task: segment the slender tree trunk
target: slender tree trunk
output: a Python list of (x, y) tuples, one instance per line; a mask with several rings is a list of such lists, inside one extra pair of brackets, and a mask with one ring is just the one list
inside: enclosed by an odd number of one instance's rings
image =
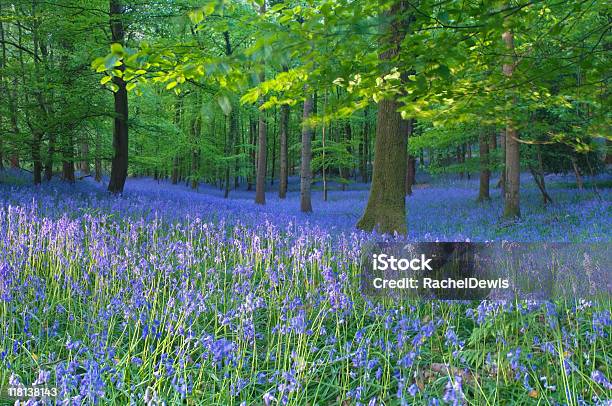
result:
[(300, 194), (301, 200), (301, 212), (312, 212), (311, 192), (312, 174), (311, 166), (312, 144), (312, 140), (313, 132), (311, 126), (307, 123), (313, 111), (313, 99), (307, 94), (303, 107), (302, 138), (301, 142), (302, 146), (301, 153), (301, 171), (300, 175), (301, 179), (301, 190)]
[(537, 169), (530, 163), (529, 165), (529, 169), (532, 175), (537, 186), (541, 193), (544, 205), (554, 202), (550, 196), (547, 192), (545, 182), (544, 172), (541, 154), (539, 146), (536, 146), (536, 151), (538, 164)]
[(83, 174), (88, 175), (89, 175), (90, 171), (89, 156), (89, 143), (84, 141), (81, 145), (81, 162), (80, 169)]
[(276, 141), (276, 137), (278, 129), (278, 124), (276, 108), (275, 106), (274, 115), (274, 126), (272, 132), (272, 142), (273, 140), (272, 147), (272, 156), (270, 172), (270, 185), (273, 186), (274, 182), (276, 167), (275, 162), (276, 164), (276, 147), (277, 149)]
[(478, 201), (490, 200), (490, 193), (489, 189), (490, 181), (489, 156), (489, 146), (488, 142), (486, 138), (486, 134), (480, 134), (479, 143), (479, 150), (480, 172), (480, 181)]
[[(226, 156), (228, 157), (234, 154), (234, 141), (237, 137), (238, 124), (237, 121), (238, 117), (238, 113), (237, 109), (233, 108), (232, 109), (229, 116), (229, 128), (228, 135)], [(231, 163), (226, 161), (225, 186), (224, 197), (227, 198), (229, 197), (230, 182), (230, 171)]]
[(415, 182), (415, 158), (411, 155), (407, 155), (407, 167), (405, 183), (405, 189), (408, 196), (412, 195), (412, 187)]
[[(457, 164), (459, 165), (463, 165), (464, 159), (462, 146), (461, 145), (456, 147), (456, 156)], [(459, 174), (459, 178), (462, 179), (464, 178), (464, 171), (463, 166), (460, 170)]]
[(286, 197), (288, 182), (288, 131), (289, 125), (290, 107), (287, 105), (282, 105), (280, 115), (280, 169), (279, 192), (279, 196), (282, 200)]
[(580, 170), (577, 164), (575, 159), (572, 159), (571, 161), (576, 180), (576, 183), (579, 190), (583, 190), (584, 188), (584, 184)]
[[(265, 196), (267, 165), (267, 130), (266, 115), (264, 111), (259, 111), (258, 144), (257, 171), (255, 203), (258, 204), (265, 204)], [(266, 5), (264, 0), (260, 7), (260, 14), (265, 14), (266, 10)], [(259, 76), (259, 82), (265, 82), (265, 72), (263, 69)], [(260, 97), (260, 107), (264, 102), (264, 98)]]
[[(113, 132), (113, 138), (114, 156), (112, 160), (110, 179), (108, 190), (113, 193), (122, 193), (123, 191), (128, 172), (128, 96), (126, 86), (126, 82), (121, 78), (115, 75), (112, 82), (119, 88), (114, 94), (114, 110), (115, 114)], [(110, 15), (111, 19), (110, 23), (113, 43), (119, 43), (123, 44), (125, 35), (121, 17), (124, 11), (124, 8), (120, 0), (110, 0)], [(117, 68), (123, 72), (126, 66), (122, 65)]]
[[(257, 170), (255, 203), (265, 205), (265, 196), (267, 164), (267, 128), (265, 112), (260, 110), (259, 114), (258, 135)], [(265, 79), (264, 73), (261, 73), (260, 80), (262, 83)], [(260, 105), (264, 102), (262, 97)]]
[(75, 180), (74, 155), (73, 137), (70, 129), (66, 129), (66, 133), (64, 135), (64, 144), (62, 147), (62, 175), (64, 180), (73, 183)]
[(33, 180), (35, 185), (41, 184), (42, 180), (42, 164), (40, 152), (40, 145), (42, 137), (42, 133), (38, 130), (34, 130), (32, 137), (32, 150), (33, 172)]
[(198, 163), (199, 155), (197, 149), (193, 148), (191, 154), (191, 189), (196, 190), (197, 190), (199, 185), (198, 176)]
[(44, 167), (45, 177), (46, 181), (51, 181), (53, 174), (53, 161), (56, 147), (55, 142), (56, 144), (56, 137), (54, 133), (49, 134), (49, 139), (47, 151), (47, 156), (45, 162), (45, 169)]
[[(506, 156), (506, 168), (504, 210), (504, 218), (511, 218), (520, 217), (520, 162), (518, 134), (510, 117), (507, 121), (505, 142), (506, 148), (505, 154)], [(510, 54), (514, 54), (514, 48), (513, 33), (507, 30), (503, 35), (503, 39), (507, 49)], [(514, 60), (512, 60), (503, 65), (503, 73), (510, 79), (513, 74), (514, 68)]]
[(257, 171), (257, 167), (256, 144), (255, 146), (256, 140), (256, 124), (252, 117), (249, 114), (249, 144), (251, 148), (251, 152), (250, 153), (252, 168), (251, 174), (247, 176), (248, 180), (247, 181), (247, 190), (251, 192), (252, 188), (253, 182), (256, 177)]
[[(352, 157), (353, 152), (351, 146), (353, 134), (352, 136), (352, 130), (350, 120), (347, 119), (345, 123), (344, 130), (344, 137), (345, 135), (344, 141), (346, 142), (348, 154)], [(343, 169), (341, 165), (340, 169), (340, 176), (342, 180), (342, 190), (345, 191), (346, 189), (347, 182), (351, 175), (351, 172), (354, 171), (354, 165), (350, 165), (352, 166), (347, 169), (348, 174), (344, 175), (342, 169)]]
[(102, 156), (101, 147), (101, 138), (100, 134), (97, 130), (96, 133), (96, 141), (95, 164), (95, 178), (96, 182), (100, 182), (102, 178), (102, 163), (101, 154)]
[(370, 130), (369, 115), (369, 109), (367, 105), (364, 111), (363, 138), (363, 153), (361, 157), (361, 165), (360, 169), (362, 177), (362, 182), (366, 184), (369, 180), (368, 171), (368, 167), (369, 135)]

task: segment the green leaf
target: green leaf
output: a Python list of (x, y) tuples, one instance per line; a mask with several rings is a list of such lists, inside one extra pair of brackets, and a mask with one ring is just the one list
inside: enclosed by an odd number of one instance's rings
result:
[(113, 55), (110, 55), (105, 58), (104, 65), (106, 69), (111, 69), (116, 66), (119, 66), (117, 65), (118, 63), (120, 64), (119, 58), (117, 56)]
[(177, 86), (178, 82), (174, 81), (171, 82), (167, 84), (169, 85), (166, 86), (166, 90), (170, 90)]
[(105, 84), (112, 80), (112, 76), (105, 76), (100, 80), (100, 84), (104, 85)]
[(437, 70), (441, 77), (445, 79), (448, 79), (450, 76), (450, 69), (445, 65), (440, 65)]
[(123, 55), (124, 52), (123, 47), (120, 43), (112, 43), (111, 46), (111, 53), (114, 55)]
[(272, 7), (271, 7), (269, 11), (275, 13), (273, 12), (277, 12), (285, 8), (286, 7), (284, 3), (280, 3), (278, 4), (277, 4)]

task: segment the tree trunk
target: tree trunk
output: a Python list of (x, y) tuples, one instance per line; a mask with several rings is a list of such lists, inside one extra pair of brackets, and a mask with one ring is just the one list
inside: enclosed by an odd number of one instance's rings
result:
[(95, 164), (95, 178), (96, 182), (100, 182), (102, 178), (102, 174), (101, 145), (101, 136), (97, 130), (96, 133), (96, 141)]
[(276, 141), (278, 129), (277, 110), (275, 106), (274, 113), (274, 124), (272, 132), (272, 156), (270, 172), (270, 186), (273, 186), (274, 182), (275, 175), (276, 169), (276, 147), (277, 149)]
[(367, 183), (369, 180), (368, 171), (368, 167), (369, 135), (370, 130), (369, 115), (369, 110), (367, 105), (364, 111), (363, 138), (363, 154), (361, 157), (361, 167), (360, 169), (363, 183)]
[(583, 190), (584, 189), (584, 185), (581, 173), (575, 159), (572, 159), (571, 161), (576, 180), (576, 183), (579, 190)]
[[(128, 96), (126, 86), (126, 82), (121, 78), (115, 75), (112, 82), (119, 88), (114, 94), (114, 110), (115, 114), (113, 132), (113, 138), (114, 156), (112, 160), (110, 179), (108, 190), (113, 193), (122, 193), (123, 191), (128, 171)], [(121, 17), (124, 11), (124, 8), (120, 0), (110, 0), (110, 15), (111, 19), (110, 24), (112, 35), (112, 42), (123, 44), (125, 35)], [(126, 66), (122, 65), (117, 68), (123, 72)]]
[[(409, 127), (409, 121), (403, 120), (398, 110), (401, 105), (394, 99), (384, 99), (379, 102), (378, 111), (372, 182), (366, 210), (356, 227), (368, 231), (376, 230), (382, 233), (395, 233), (406, 234), (405, 182), (407, 158), (407, 134)], [(396, 1), (387, 13), (387, 17), (395, 19), (389, 27), (382, 28), (389, 31), (381, 44), (387, 49), (378, 57), (383, 61), (394, 59), (399, 51), (399, 47), (407, 29), (408, 19), (403, 15), (405, 4), (401, 1)], [(398, 21), (398, 16), (403, 19)]]
[(529, 169), (532, 175), (537, 186), (541, 193), (544, 205), (546, 205), (553, 202), (553, 201), (549, 194), (547, 193), (545, 183), (544, 172), (541, 154), (539, 145), (535, 146), (538, 165), (536, 169), (530, 161), (529, 165)]
[[(238, 110), (233, 107), (229, 115), (229, 127), (227, 143), (226, 156), (228, 158), (234, 154), (234, 140), (237, 139), (237, 135), (238, 125), (237, 121), (238, 117)], [(230, 182), (230, 173), (231, 161), (226, 161), (225, 185), (224, 198), (229, 198)]]
[[(265, 196), (267, 164), (267, 131), (266, 116), (264, 111), (259, 111), (258, 144), (257, 169), (255, 204), (265, 204)], [(264, 66), (259, 76), (260, 83), (265, 81), (265, 66)], [(260, 14), (265, 14), (266, 10), (266, 5), (264, 0), (260, 7)], [(264, 97), (260, 97), (260, 107), (264, 102)]]
[(480, 134), (479, 143), (479, 150), (480, 172), (480, 183), (479, 190), (478, 201), (490, 200), (490, 192), (489, 188), (490, 180), (489, 157), (489, 146), (488, 142), (486, 138), (486, 134)]
[[(416, 158), (408, 153), (407, 156), (407, 161), (405, 183), (405, 192), (407, 196), (412, 195), (412, 187), (415, 183), (416, 169)], [(413, 125), (412, 120), (409, 120), (407, 137), (409, 139), (412, 132), (412, 127)]]
[(406, 195), (412, 195), (412, 187), (415, 183), (415, 167), (416, 159), (411, 155), (407, 155), (407, 167), (405, 185)]
[(70, 131), (72, 130), (67, 129), (64, 138), (65, 138), (64, 143), (62, 147), (62, 175), (64, 180), (73, 183), (75, 180), (74, 155), (73, 137)]
[[(505, 170), (506, 174), (505, 181), (504, 218), (513, 218), (520, 217), (520, 160), (518, 134), (510, 117), (507, 119), (505, 143), (506, 147), (505, 154)], [(503, 39), (507, 49), (510, 54), (514, 54), (514, 47), (513, 34), (510, 30), (503, 33)], [(503, 65), (503, 73), (510, 79), (514, 70), (514, 60), (512, 60)]]
[(251, 160), (251, 164), (253, 169), (247, 177), (247, 191), (251, 191), (252, 189), (253, 182), (256, 177), (257, 171), (257, 167), (256, 142), (256, 133), (257, 129), (256, 123), (253, 119), (249, 113), (249, 144), (251, 148), (250, 156)]
[(89, 156), (89, 146), (88, 142), (83, 142), (81, 145), (81, 156), (82, 154), (80, 169), (83, 174), (88, 175), (89, 175), (90, 171)]
[(313, 99), (309, 96), (307, 96), (304, 102), (303, 111), (302, 134), (302, 138), (301, 142), (302, 146), (301, 153), (301, 171), (300, 175), (301, 179), (301, 190), (300, 194), (301, 202), (301, 212), (312, 212), (311, 194), (312, 172), (311, 167), (312, 141), (313, 131), (308, 121), (313, 111)]
[[(265, 112), (260, 110), (259, 115), (258, 133), (257, 164), (256, 189), (255, 204), (265, 204), (265, 193), (266, 183), (265, 185), (267, 166), (267, 129)], [(263, 71), (260, 75), (260, 82), (264, 82), (265, 78)], [(260, 106), (264, 102), (263, 98), (260, 99)]]
[(34, 130), (32, 137), (32, 147), (33, 173), (33, 181), (35, 185), (41, 184), (42, 179), (42, 164), (40, 152), (40, 145), (42, 137), (42, 133), (38, 130)]
[(51, 181), (53, 174), (53, 162), (55, 151), (56, 146), (55, 145), (56, 141), (56, 137), (54, 133), (49, 135), (49, 139), (47, 151), (47, 156), (45, 162), (45, 169), (44, 167), (45, 177), (46, 181)]
[(286, 197), (288, 182), (288, 131), (289, 125), (290, 109), (288, 105), (282, 105), (280, 115), (280, 169), (279, 192), (279, 198), (283, 199)]
[(456, 156), (457, 164), (461, 166), (461, 168), (459, 174), (459, 178), (462, 179), (464, 178), (464, 171), (463, 167), (464, 159), (463, 152), (464, 152), (462, 147), (461, 145), (456, 147)]

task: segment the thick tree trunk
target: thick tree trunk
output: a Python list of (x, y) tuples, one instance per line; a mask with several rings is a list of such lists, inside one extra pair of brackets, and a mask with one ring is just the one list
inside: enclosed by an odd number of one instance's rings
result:
[[(407, 160), (407, 135), (410, 122), (403, 120), (398, 110), (401, 106), (396, 100), (384, 99), (379, 102), (378, 111), (372, 182), (366, 210), (356, 227), (368, 231), (376, 230), (383, 233), (406, 233), (405, 181)], [(382, 61), (393, 60), (398, 53), (400, 44), (407, 30), (408, 19), (403, 15), (405, 5), (403, 1), (396, 1), (386, 15), (394, 20), (389, 27), (382, 27), (388, 32), (382, 43), (386, 47), (390, 47), (379, 56)]]
[[(113, 138), (114, 156), (112, 160), (110, 179), (108, 190), (113, 193), (122, 193), (123, 191), (128, 172), (128, 96), (126, 87), (126, 83), (122, 78), (115, 76), (112, 82), (119, 88), (114, 94), (114, 110), (115, 114), (113, 132)], [(110, 8), (112, 40), (113, 43), (123, 43), (125, 34), (121, 17), (124, 10), (121, 0), (110, 0)], [(117, 68), (124, 72), (125, 66), (121, 65)]]
[(280, 168), (279, 191), (279, 197), (283, 200), (286, 196), (288, 183), (288, 134), (290, 110), (289, 105), (282, 105), (280, 115)]
[[(407, 155), (407, 161), (405, 183), (405, 192), (407, 196), (412, 195), (412, 187), (416, 182), (416, 158), (408, 153)], [(408, 141), (412, 133), (413, 123), (410, 119), (407, 126), (408, 130), (407, 135)]]
[(383, 100), (379, 102), (374, 156), (372, 183), (366, 209), (364, 214), (357, 224), (358, 228), (368, 231), (377, 230), (383, 233), (395, 233), (406, 234), (405, 187), (405, 178), (407, 162), (406, 141), (406, 122), (397, 111), (400, 105), (392, 100)]
[(489, 153), (489, 144), (484, 133), (480, 135), (479, 142), (479, 150), (480, 172), (480, 181), (479, 190), (478, 201), (483, 201), (490, 200), (490, 192), (489, 188), (490, 184)]
[[(519, 146), (518, 134), (510, 117), (507, 121), (505, 143), (506, 147), (505, 152), (505, 173), (506, 171), (505, 181), (504, 218), (513, 218), (520, 217), (520, 163)], [(503, 35), (503, 39), (507, 49), (511, 55), (514, 53), (514, 48), (513, 33), (507, 30)], [(503, 65), (503, 72), (509, 79), (512, 75), (514, 70), (514, 62), (513, 60)]]
[(302, 146), (301, 151), (301, 171), (300, 175), (301, 179), (301, 190), (300, 194), (301, 202), (301, 212), (312, 212), (311, 192), (312, 174), (311, 166), (312, 144), (312, 139), (313, 133), (312, 129), (308, 123), (308, 121), (313, 111), (313, 101), (311, 97), (307, 96), (304, 102), (303, 111), (303, 121), (302, 138), (301, 142)]

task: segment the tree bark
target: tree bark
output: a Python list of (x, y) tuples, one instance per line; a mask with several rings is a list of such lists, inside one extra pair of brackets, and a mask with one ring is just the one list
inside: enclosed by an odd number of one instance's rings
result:
[(412, 195), (412, 187), (415, 183), (415, 166), (416, 160), (413, 156), (408, 154), (407, 159), (407, 168), (405, 185), (406, 193), (408, 196)]
[[(112, 160), (110, 179), (108, 190), (112, 193), (122, 193), (123, 191), (128, 172), (128, 96), (126, 86), (126, 82), (121, 78), (115, 75), (112, 82), (119, 88), (114, 94), (114, 110), (115, 114), (113, 132), (113, 138), (114, 156)], [(125, 35), (123, 24), (121, 18), (124, 12), (124, 8), (120, 0), (110, 0), (110, 24), (112, 35), (112, 42), (123, 44)], [(123, 72), (126, 66), (122, 65), (117, 68)]]
[(479, 150), (480, 172), (480, 181), (479, 190), (478, 201), (483, 201), (490, 200), (490, 192), (489, 188), (490, 184), (489, 153), (489, 144), (484, 133), (480, 135), (479, 142)]
[(94, 167), (95, 165), (95, 178), (96, 182), (100, 182), (102, 178), (102, 164), (101, 153), (102, 155), (101, 148), (101, 137), (100, 133), (96, 130), (96, 143), (95, 162)]
[(580, 170), (577, 164), (575, 159), (572, 159), (571, 161), (576, 180), (576, 184), (579, 190), (583, 190), (584, 188), (584, 184)]
[(370, 123), (369, 122), (369, 109), (367, 105), (364, 110), (363, 140), (363, 153), (361, 157), (361, 167), (360, 169), (362, 177), (362, 182), (366, 184), (369, 180), (368, 172), (369, 142)]
[[(382, 233), (393, 233), (406, 234), (405, 182), (407, 158), (407, 134), (409, 123), (403, 120), (398, 110), (401, 106), (395, 99), (384, 99), (379, 102), (378, 111), (372, 183), (366, 209), (356, 227), (368, 231), (376, 230)], [(385, 15), (395, 20), (387, 27), (382, 28), (387, 31), (386, 38), (383, 38), (383, 47), (389, 48), (380, 54), (379, 58), (383, 61), (388, 61), (394, 59), (398, 53), (401, 42), (406, 32), (408, 20), (403, 16), (405, 5), (403, 1), (396, 1)], [(398, 16), (405, 18), (399, 21)]]
[(81, 161), (80, 170), (86, 175), (90, 174), (89, 153), (89, 146), (88, 142), (83, 142), (81, 145)]
[(257, 127), (256, 123), (253, 119), (249, 113), (249, 144), (251, 148), (250, 157), (253, 170), (251, 172), (247, 177), (247, 191), (251, 191), (252, 189), (253, 182), (257, 175), (257, 166), (256, 141), (256, 135)]
[[(267, 131), (266, 116), (264, 111), (259, 111), (258, 144), (257, 171), (255, 203), (258, 204), (265, 204), (265, 196), (267, 164)], [(265, 14), (266, 10), (266, 5), (264, 0), (260, 7), (260, 14)], [(259, 76), (259, 82), (265, 82), (265, 72), (263, 69)], [(260, 105), (264, 104), (264, 98), (260, 97)]]
[[(234, 154), (234, 143), (237, 138), (238, 124), (237, 122), (238, 118), (238, 111), (233, 107), (229, 115), (229, 125), (227, 145), (226, 158)], [(226, 161), (225, 185), (224, 198), (228, 198), (230, 189), (230, 173), (231, 161)]]
[[(412, 195), (412, 187), (415, 183), (416, 169), (416, 159), (413, 155), (407, 154), (407, 162), (405, 184), (405, 192), (407, 196)], [(407, 137), (410, 138), (412, 132), (413, 124), (412, 120), (409, 120)]]
[(280, 157), (280, 168), (279, 191), (279, 198), (283, 199), (286, 197), (288, 182), (288, 131), (289, 125), (290, 107), (287, 105), (282, 105), (280, 115)]
[[(266, 183), (265, 185), (267, 166), (267, 127), (265, 114), (264, 110), (259, 112), (258, 134), (257, 171), (255, 204), (265, 204), (265, 193)], [(260, 75), (260, 81), (263, 82), (265, 78), (263, 71)], [(260, 99), (260, 106), (264, 102), (263, 98)]]
[[(510, 116), (507, 120), (505, 143), (506, 147), (505, 152), (505, 183), (504, 218), (513, 218), (520, 217), (520, 162), (518, 133)], [(503, 35), (503, 39), (507, 49), (510, 54), (514, 54), (514, 43), (512, 31), (506, 31)], [(503, 72), (509, 80), (512, 77), (515, 66), (514, 59), (503, 65)]]
[(301, 151), (301, 171), (300, 175), (301, 179), (301, 190), (300, 194), (301, 202), (301, 212), (312, 212), (311, 192), (312, 174), (311, 166), (312, 144), (312, 139), (313, 133), (312, 129), (308, 123), (308, 121), (313, 111), (313, 101), (311, 96), (307, 95), (303, 107), (302, 138), (301, 142), (302, 146)]

